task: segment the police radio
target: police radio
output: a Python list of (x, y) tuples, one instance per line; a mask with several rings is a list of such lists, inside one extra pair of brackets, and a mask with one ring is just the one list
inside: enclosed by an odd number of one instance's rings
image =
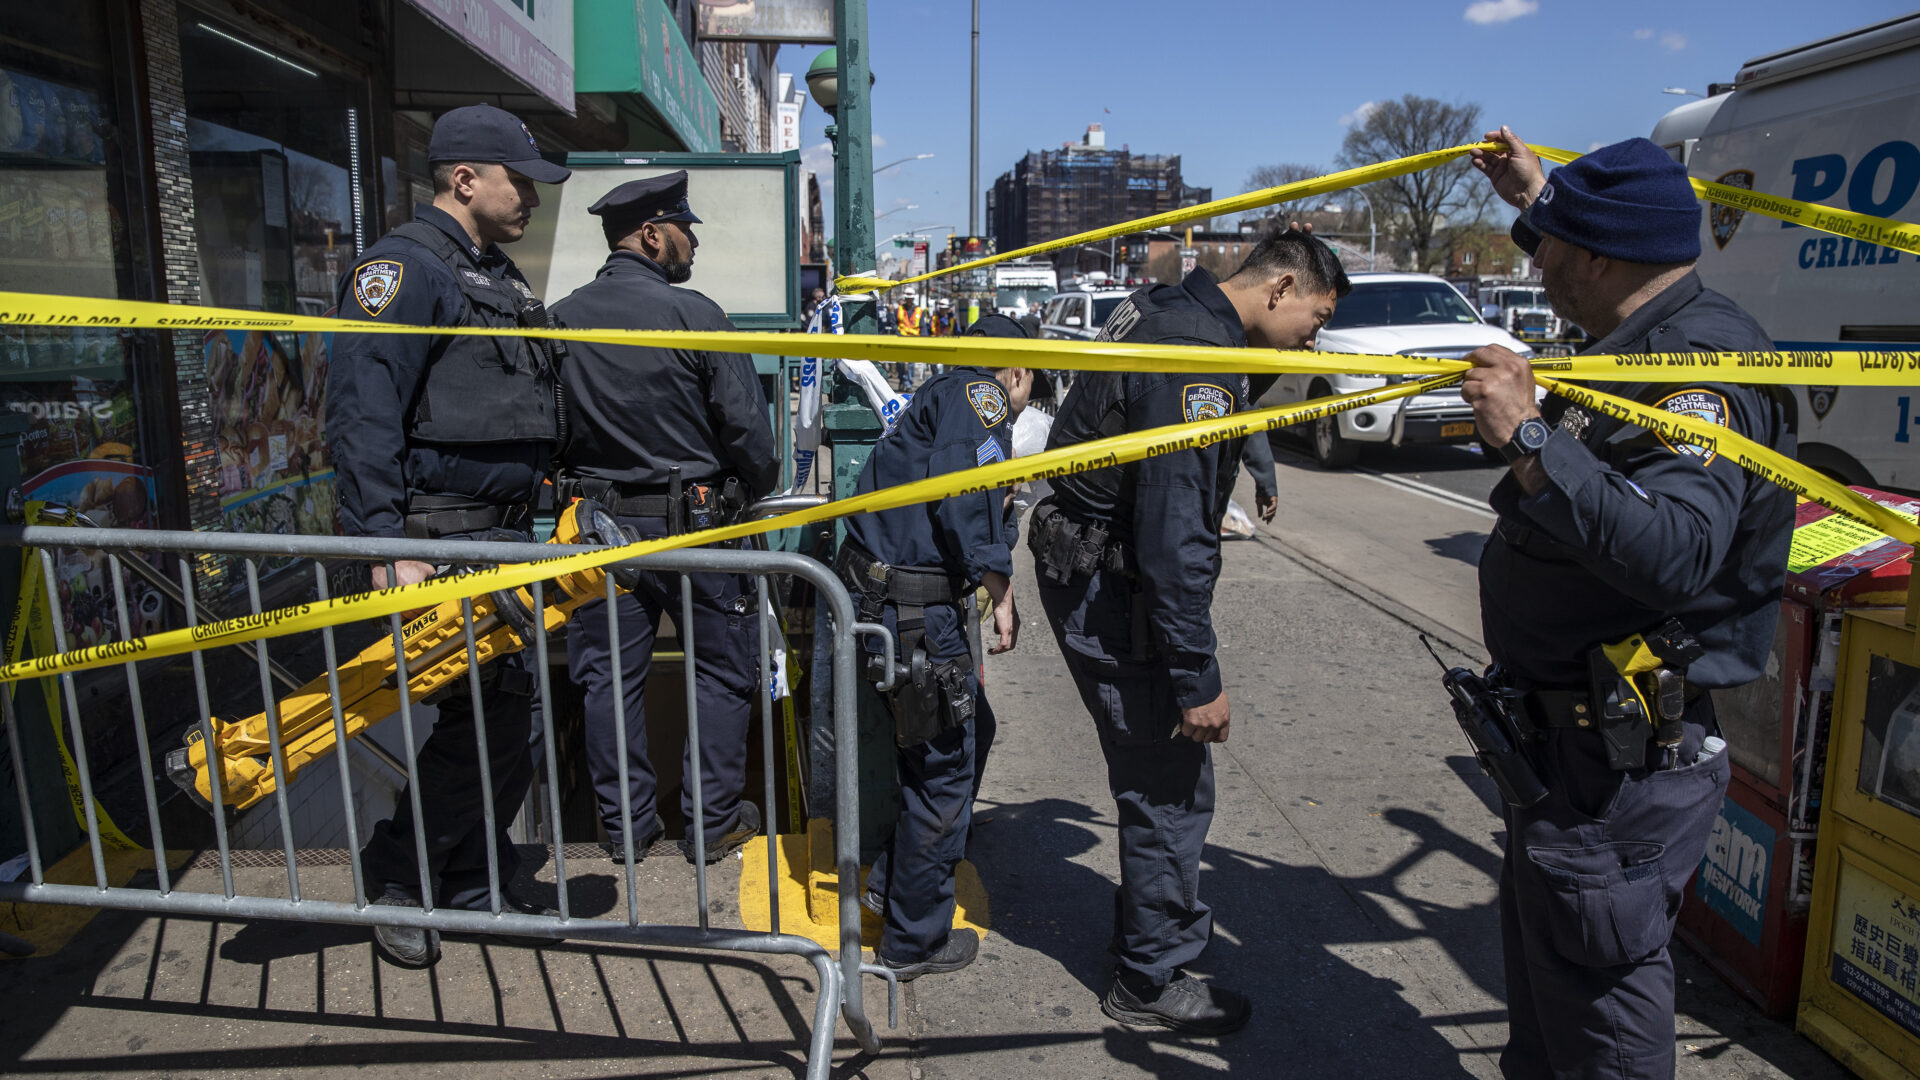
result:
[(1419, 639), (1443, 670), (1442, 682), (1451, 699), (1455, 714), (1482, 770), (1493, 779), (1507, 804), (1519, 808), (1532, 807), (1549, 794), (1530, 762), (1519, 748), (1518, 729), (1510, 715), (1508, 699), (1493, 689), (1484, 678), (1463, 667), (1447, 667), (1423, 633)]

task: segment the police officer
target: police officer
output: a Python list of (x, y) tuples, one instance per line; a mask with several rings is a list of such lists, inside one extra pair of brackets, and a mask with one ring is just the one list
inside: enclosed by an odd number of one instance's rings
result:
[[(1500, 517), (1480, 561), (1484, 638), (1507, 686), (1519, 693), (1531, 757), (1550, 792), (1532, 808), (1506, 808), (1508, 844), (1499, 888), (1511, 1033), (1500, 1064), (1508, 1077), (1672, 1077), (1675, 1068), (1674, 985), (1668, 945), (1686, 882), (1703, 856), (1730, 775), (1708, 690), (1745, 684), (1760, 674), (1769, 657), (1794, 512), (1794, 497), (1710, 449), (1673, 441), (1552, 397), (1538, 408), (1528, 363), (1505, 349), (1477, 350), (1463, 389), (1482, 434), (1511, 464), (1490, 498)], [(1699, 210), (1684, 169), (1648, 139), (1634, 139), (1593, 151), (1546, 178), (1532, 151), (1505, 127), (1486, 136), (1507, 148), (1474, 155), (1500, 195), (1523, 212), (1512, 237), (1539, 265), (1551, 307), (1599, 339), (1584, 352), (1611, 354), (1770, 350), (1770, 339), (1749, 315), (1698, 279)], [(1728, 428), (1791, 456), (1795, 404), (1771, 388), (1702, 382), (1599, 384), (1594, 388)], [(1671, 710), (1655, 695), (1621, 710), (1620, 669), (1601, 648), (1644, 634), (1660, 664)]]
[[(644, 540), (726, 525), (749, 503), (774, 491), (780, 470), (766, 403), (750, 355), (584, 343), (574, 346), (561, 375), (575, 424), (563, 462), (562, 495), (598, 500)], [(612, 657), (605, 600), (579, 609), (569, 626), (569, 672), (585, 692), (587, 761), (611, 851), (620, 854), (629, 835), (638, 859), (665, 831), (656, 810), (657, 775), (647, 753), (644, 692), (662, 611), (681, 617), (681, 575), (646, 571), (633, 589), (613, 603), (620, 622), (620, 656)], [(593, 280), (553, 306), (555, 318), (568, 327), (709, 331), (734, 330), (719, 305), (697, 291), (677, 287), (691, 279), (697, 244), (685, 170), (619, 185), (588, 209), (600, 218), (611, 253)], [(750, 705), (757, 673), (758, 634), (747, 577), (724, 573), (689, 574), (694, 605), (691, 662), (695, 663), (706, 861), (715, 862), (739, 847), (761, 828), (759, 809), (743, 800)], [(621, 665), (631, 823), (621, 817), (613, 664)], [(693, 744), (684, 756), (681, 807), (687, 826), (679, 845), (690, 862), (694, 857)]]
[[(556, 399), (555, 366), (563, 351), (556, 344), (517, 338), (341, 333), (336, 336), (328, 378), (326, 427), (346, 533), (357, 536), (531, 541), (531, 505), (560, 435), (562, 404)], [(336, 307), (344, 319), (450, 327), (548, 326), (545, 309), (499, 245), (520, 239), (538, 199), (534, 184), (566, 181), (570, 171), (545, 161), (524, 123), (490, 104), (451, 110), (436, 122), (429, 143), (434, 199), (368, 249), (341, 281)], [(470, 698), (464, 684), (441, 698), (432, 734), (418, 750), (411, 782), (418, 785), (435, 907), (490, 909), (478, 748)], [(511, 881), (517, 859), (505, 831), (530, 786), (533, 676), (517, 654), (485, 666), (481, 677), (501, 883)], [(403, 792), (392, 819), (379, 822), (360, 856), (376, 904), (420, 906), (420, 876), (413, 830), (412, 799)], [(375, 940), (387, 958), (407, 966), (429, 966), (440, 956), (436, 932), (382, 926)], [(436, 573), (429, 563), (402, 560), (394, 567), (398, 584), (412, 584)], [(519, 911), (546, 911), (508, 892), (504, 903)], [(388, 584), (386, 567), (374, 568), (375, 587)]]
[[(1019, 624), (1010, 587), (1012, 541), (1003, 488), (851, 517), (836, 567), (860, 604), (862, 620), (881, 620), (894, 634), (902, 666), (897, 687), (885, 698), (895, 722), (897, 772), (904, 804), (890, 838), (870, 873), (863, 903), (886, 922), (877, 957), (903, 980), (964, 968), (977, 955), (978, 935), (971, 929), (951, 930), (955, 904), (953, 871), (965, 848), (973, 799), (977, 727), (991, 730), (992, 716), (979, 683), (978, 660), (970, 651), (968, 620), (975, 588), (984, 584), (993, 603), (994, 655), (1014, 648)], [(877, 442), (856, 483), (860, 494), (1010, 458), (1012, 423), (1035, 389), (1029, 369), (957, 366), (944, 369), (919, 388), (895, 425)], [(1025, 337), (1012, 321), (996, 315), (975, 325), (973, 335)]]
[[(1118, 970), (1101, 1004), (1107, 1015), (1128, 1025), (1165, 1027), (1189, 1034), (1225, 1034), (1246, 1024), (1252, 1004), (1240, 993), (1199, 981), (1181, 969), (1202, 953), (1211, 933), (1210, 911), (1197, 894), (1199, 860), (1212, 814), (1213, 784), (1209, 743), (1226, 741), (1230, 720), (1209, 612), (1220, 564), (1219, 529), (1241, 458), (1237, 439), (1054, 479), (1053, 494), (1035, 508), (1029, 533), (1042, 604), (1098, 733), (1118, 811), (1121, 874), (1112, 944)], [(1233, 276), (1219, 283), (1202, 267), (1179, 282), (1140, 289), (1115, 309), (1101, 331), (1100, 340), (1223, 347), (1308, 348), (1350, 285), (1333, 252), (1303, 231), (1292, 229), (1261, 240)], [(1088, 372), (1076, 381), (1051, 429), (1048, 449), (1171, 424), (1222, 417), (1248, 407), (1270, 381), (1223, 375)]]

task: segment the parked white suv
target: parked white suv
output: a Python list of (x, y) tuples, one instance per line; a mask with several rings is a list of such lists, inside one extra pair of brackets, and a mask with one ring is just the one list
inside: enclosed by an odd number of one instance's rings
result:
[(1083, 287), (1058, 293), (1047, 301), (1041, 316), (1041, 339), (1093, 341), (1113, 310), (1137, 289), (1129, 288)]
[[(1339, 301), (1334, 316), (1316, 337), (1318, 352), (1459, 358), (1487, 344), (1499, 344), (1531, 359), (1533, 349), (1510, 334), (1486, 323), (1459, 292), (1444, 279), (1424, 274), (1353, 273), (1351, 293)], [(1325, 468), (1353, 464), (1362, 444), (1459, 443), (1477, 439), (1472, 410), (1462, 400), (1456, 387), (1348, 411), (1314, 422), (1306, 433), (1312, 455)], [(1258, 402), (1268, 406), (1355, 392), (1402, 379), (1359, 375), (1282, 375)]]

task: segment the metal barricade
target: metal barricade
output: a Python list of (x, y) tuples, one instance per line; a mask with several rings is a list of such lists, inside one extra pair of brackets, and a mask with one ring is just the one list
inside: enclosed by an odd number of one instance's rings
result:
[[(0, 702), (19, 791), (30, 866), (29, 881), (0, 882), (0, 901), (63, 904), (234, 920), (266, 919), (368, 926), (395, 926), (464, 933), (800, 956), (812, 963), (820, 981), (808, 1051), (808, 1080), (827, 1080), (835, 1027), (835, 1004), (862, 1050), (878, 1052), (879, 1040), (864, 1011), (859, 982), (862, 971), (887, 979), (890, 1023), (898, 1000), (893, 973), (862, 962), (857, 895), (859, 852), (855, 634), (880, 630), (857, 622), (855, 608), (840, 580), (820, 562), (795, 554), (694, 548), (644, 556), (609, 565), (657, 571), (736, 573), (754, 578), (759, 632), (758, 688), (764, 761), (770, 932), (718, 929), (709, 926), (701, 754), (692, 753), (697, 920), (693, 926), (643, 922), (636, 892), (633, 828), (624, 829), (625, 921), (572, 917), (568, 903), (544, 584), (534, 583), (531, 652), (543, 729), (549, 835), (558, 891), (558, 917), (503, 909), (482, 685), (476, 655), (472, 597), (462, 602), (465, 640), (487, 846), (490, 911), (435, 909), (418, 783), (409, 781), (415, 852), (421, 871), (421, 908), (370, 904), (358, 854), (363, 842), (356, 816), (334, 628), (321, 630), (347, 840), (352, 853), (352, 903), (303, 898), (276, 695), (287, 678), (264, 639), (251, 646), (265, 714), (287, 879), (286, 897), (237, 894), (220, 780), (208, 784), (223, 889), (220, 894), (176, 891), (169, 872), (138, 660), (124, 664), (154, 859), (155, 889), (109, 885), (79, 699), (71, 672), (58, 676), (95, 878), (94, 886), (48, 883), (35, 827), (11, 687), (0, 687)], [(781, 932), (775, 806), (769, 575), (791, 575), (812, 585), (831, 617), (833, 754), (812, 766), (831, 769), (840, 924), (838, 957), (810, 939)], [(0, 546), (36, 548), (58, 651), (68, 650), (51, 548), (106, 552), (121, 636), (132, 637), (125, 583), (133, 552), (177, 556), (180, 588), (168, 591), (192, 626), (200, 623), (189, 562), (211, 554), (242, 559), (251, 613), (260, 614), (260, 559), (282, 557), (386, 563), (408, 560), (462, 567), (516, 563), (599, 550), (595, 547), (551, 544), (294, 536), (0, 525)], [(400, 614), (385, 620), (396, 654), (405, 775), (411, 776), (423, 733), (416, 730)], [(682, 575), (678, 628), (685, 651), (688, 744), (699, 747), (692, 582)], [(629, 822), (625, 703), (620, 684), (618, 619), (608, 603), (621, 809)], [(215, 747), (204, 657), (190, 653), (201, 740)], [(315, 563), (318, 598), (328, 597), (328, 575)], [(606, 597), (617, 595), (609, 574)]]

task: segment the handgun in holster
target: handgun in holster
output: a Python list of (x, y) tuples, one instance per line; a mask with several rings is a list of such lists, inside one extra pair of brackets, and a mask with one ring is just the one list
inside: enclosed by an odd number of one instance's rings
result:
[(1498, 667), (1490, 670), (1491, 680), (1462, 667), (1446, 667), (1423, 634), (1420, 639), (1443, 670), (1442, 683), (1449, 695), (1456, 718), (1483, 772), (1492, 778), (1506, 803), (1518, 808), (1534, 806), (1549, 793), (1521, 746), (1520, 728), (1515, 718), (1518, 706), (1511, 694), (1496, 688)]
[(1676, 619), (1670, 619), (1656, 629), (1597, 646), (1588, 652), (1589, 682), (1596, 722), (1612, 770), (1645, 769), (1648, 740), (1668, 752), (1676, 749), (1685, 735), (1682, 720), (1686, 706), (1685, 673), (1689, 665), (1704, 655), (1704, 646)]

